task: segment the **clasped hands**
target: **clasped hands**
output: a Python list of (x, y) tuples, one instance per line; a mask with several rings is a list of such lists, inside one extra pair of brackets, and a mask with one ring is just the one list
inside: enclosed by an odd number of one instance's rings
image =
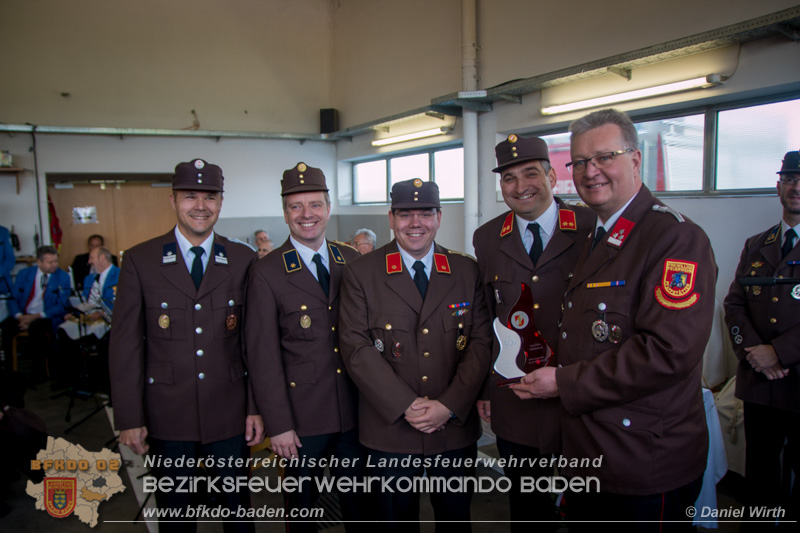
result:
[(406, 421), (414, 428), (424, 433), (429, 434), (443, 429), (450, 420), (450, 409), (437, 400), (431, 400), (419, 397), (418, 396), (406, 410), (404, 416)]

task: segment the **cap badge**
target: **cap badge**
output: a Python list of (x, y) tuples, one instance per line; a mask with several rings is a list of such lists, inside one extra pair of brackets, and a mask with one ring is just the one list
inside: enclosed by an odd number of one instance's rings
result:
[(200, 169), (204, 168), (205, 165), (203, 161), (199, 159), (196, 159), (194, 163), (195, 168)]
[(413, 181), (413, 186), (417, 188), (421, 188), (423, 184), (423, 181), (420, 179), (418, 178)]
[(508, 142), (514, 144), (512, 143), (516, 143), (518, 140), (518, 139), (517, 135), (513, 134), (512, 134), (508, 136)]
[(307, 169), (307, 165), (304, 163), (299, 163), (297, 166), (297, 170), (300, 172), (305, 172)]

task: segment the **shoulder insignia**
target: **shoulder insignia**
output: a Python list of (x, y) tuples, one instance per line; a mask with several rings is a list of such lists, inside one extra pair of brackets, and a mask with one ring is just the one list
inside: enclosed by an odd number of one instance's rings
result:
[(772, 230), (768, 235), (764, 243), (765, 245), (770, 244), (777, 241), (780, 235), (781, 226), (780, 224), (773, 228)]
[(216, 264), (223, 264), (228, 265), (228, 259), (225, 248), (223, 245), (215, 243), (214, 246), (214, 260)]
[(342, 247), (349, 248), (357, 252), (359, 251), (355, 248), (355, 247), (348, 243), (342, 241), (336, 240), (330, 241), (338, 245), (336, 246)]
[(512, 210), (507, 216), (504, 221), (500, 234), (500, 237), (503, 237), (510, 233), (513, 229), (514, 213)]
[(620, 217), (612, 229), (610, 235), (607, 240), (608, 243), (620, 249), (636, 224), (633, 221)]
[(668, 309), (679, 310), (689, 308), (696, 304), (700, 296), (694, 289), (698, 265), (694, 262), (670, 259), (666, 259), (664, 265), (661, 284), (655, 288), (655, 297), (658, 303)]
[(345, 260), (340, 251), (337, 245), (332, 243), (328, 243), (329, 249), (334, 260), (338, 264), (345, 264)]
[(465, 252), (460, 251), (456, 250), (448, 249), (448, 253), (461, 256), (466, 257), (473, 260), (473, 261), (477, 262), (477, 259), (469, 254)]
[(559, 225), (560, 230), (565, 231), (577, 231), (577, 225), (575, 213), (574, 211), (566, 209), (559, 209), (558, 215)]
[(399, 252), (395, 252), (386, 255), (386, 274), (393, 274), (398, 273), (403, 271), (402, 260), (401, 254)]
[(177, 242), (172, 242), (163, 245), (162, 252), (162, 264), (166, 264), (175, 263), (177, 260)]
[(287, 273), (291, 273), (302, 269), (302, 262), (296, 249), (292, 249), (283, 253), (283, 257), (285, 268)]
[(665, 205), (654, 204), (651, 209), (656, 212), (667, 213), (672, 215), (681, 223), (685, 222), (685, 218), (677, 211), (670, 207)]
[(450, 274), (451, 272), (448, 257), (444, 254), (434, 253), (434, 262), (437, 272), (440, 273)]

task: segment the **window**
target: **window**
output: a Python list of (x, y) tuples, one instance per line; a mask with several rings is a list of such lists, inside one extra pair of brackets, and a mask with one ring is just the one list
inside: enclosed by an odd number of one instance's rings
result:
[(718, 125), (716, 188), (720, 190), (769, 188), (774, 189), (777, 181), (776, 173), (780, 168), (780, 162), (787, 151), (799, 149), (800, 145), (800, 99), (728, 110), (719, 112)]
[[(795, 117), (800, 116), (800, 99), (735, 106), (730, 105), (710, 107), (703, 113), (688, 114), (635, 122), (642, 154), (642, 180), (653, 192), (704, 192), (738, 190), (774, 189), (781, 160), (786, 152), (800, 147), (800, 123)], [(575, 189), (565, 165), (571, 159), (569, 133), (540, 135), (548, 145), (551, 161), (557, 175), (556, 195), (575, 194)], [(705, 142), (709, 136), (708, 127), (716, 135), (716, 150)], [(710, 168), (716, 168), (715, 176), (708, 176)]]
[(439, 187), (441, 200), (463, 200), (464, 193), (463, 148), (434, 150), (408, 155), (401, 155), (360, 163), (353, 164), (353, 196), (354, 204), (375, 203), (389, 203), (391, 188), (395, 183), (410, 179), (421, 179), (425, 181), (434, 181)]

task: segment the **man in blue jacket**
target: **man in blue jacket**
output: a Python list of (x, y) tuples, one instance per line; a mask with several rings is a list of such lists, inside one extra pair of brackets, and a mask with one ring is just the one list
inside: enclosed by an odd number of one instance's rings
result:
[(63, 322), (70, 293), (70, 283), (68, 274), (58, 268), (58, 252), (53, 246), (42, 246), (37, 251), (37, 265), (23, 269), (17, 274), (12, 291), (12, 298), (8, 302), (9, 318), (2, 324), (4, 349), (10, 353), (11, 339), (21, 331), (29, 331), (29, 339), (26, 351), (31, 355), (33, 365), (30, 378), (32, 384), (42, 383), (47, 377), (45, 362), (51, 355), (55, 329)]

